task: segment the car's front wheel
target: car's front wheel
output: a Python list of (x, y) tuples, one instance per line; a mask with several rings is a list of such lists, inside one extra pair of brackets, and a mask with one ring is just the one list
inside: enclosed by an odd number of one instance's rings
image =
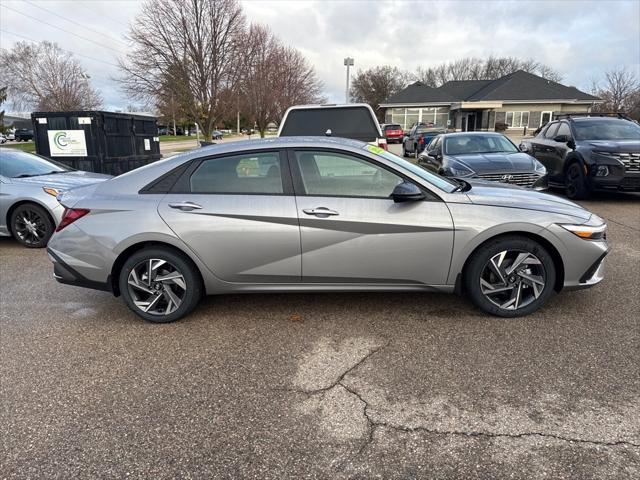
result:
[(489, 242), (478, 249), (469, 260), (464, 273), (464, 282), (465, 290), (474, 304), (484, 312), (503, 317), (516, 317), (530, 314), (542, 307), (553, 293), (556, 277), (556, 269), (552, 258), (545, 248), (534, 240), (519, 236), (506, 236)]
[(587, 199), (591, 193), (587, 183), (586, 178), (582, 166), (576, 161), (568, 167), (565, 177), (565, 193), (567, 197), (573, 200)]
[(46, 246), (53, 233), (55, 226), (47, 211), (42, 207), (38, 205), (30, 203), (25, 203), (14, 209), (11, 215), (10, 222), (12, 234), (19, 243), (29, 248), (42, 248)]
[(119, 279), (119, 287), (126, 304), (136, 314), (148, 321), (156, 323), (167, 323), (180, 319), (192, 311), (198, 304), (203, 294), (203, 288), (201, 279), (196, 267), (188, 258), (168, 248), (151, 248), (138, 251), (126, 260), (120, 272)]

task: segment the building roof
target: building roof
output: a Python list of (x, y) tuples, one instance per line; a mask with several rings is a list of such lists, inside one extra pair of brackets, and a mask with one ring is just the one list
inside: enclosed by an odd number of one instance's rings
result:
[(450, 103), (456, 101), (456, 99), (444, 90), (433, 88), (426, 85), (420, 82), (415, 82), (396, 94), (388, 98), (384, 103), (404, 104), (419, 103)]
[(493, 82), (492, 80), (462, 80), (458, 81), (449, 81), (438, 88), (444, 90), (455, 98), (458, 101), (465, 100), (484, 87)]
[(574, 87), (569, 87), (521, 70), (517, 71), (494, 80), (474, 80), (450, 81), (437, 88), (429, 87), (419, 82), (414, 83), (395, 95), (386, 100), (382, 105), (393, 104), (399, 105), (406, 104), (417, 104), (467, 102), (480, 101), (539, 101), (562, 100), (596, 101), (600, 99), (581, 91)]
[(491, 82), (470, 96), (467, 100), (472, 101), (495, 100), (565, 100), (569, 99), (582, 100), (599, 100), (598, 98), (581, 91), (574, 87), (569, 87), (521, 70), (519, 70), (511, 74), (502, 77)]

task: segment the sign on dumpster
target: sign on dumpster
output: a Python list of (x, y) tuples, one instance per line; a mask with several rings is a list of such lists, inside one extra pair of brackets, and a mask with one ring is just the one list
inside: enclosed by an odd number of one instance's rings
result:
[(64, 157), (72, 157), (76, 156), (81, 157), (87, 156), (87, 148), (84, 130), (50, 130), (47, 132), (49, 141), (50, 155), (53, 157), (59, 156)]

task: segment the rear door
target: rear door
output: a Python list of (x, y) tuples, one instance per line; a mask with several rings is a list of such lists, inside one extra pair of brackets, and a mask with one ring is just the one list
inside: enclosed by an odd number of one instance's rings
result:
[(398, 203), (389, 198), (395, 186), (404, 180), (402, 176), (367, 157), (329, 149), (292, 149), (289, 156), (294, 180), (301, 234), (303, 283), (415, 284), (441, 285), (446, 283), (453, 245), (453, 228), (452, 219), (446, 204), (430, 193), (429, 200)]
[(300, 282), (301, 258), (300, 235), (296, 207), (286, 155), (281, 150), (251, 152), (210, 158), (194, 162), (160, 203), (159, 213), (172, 230), (187, 244), (218, 278), (230, 282), (265, 283), (279, 282), (283, 283)]

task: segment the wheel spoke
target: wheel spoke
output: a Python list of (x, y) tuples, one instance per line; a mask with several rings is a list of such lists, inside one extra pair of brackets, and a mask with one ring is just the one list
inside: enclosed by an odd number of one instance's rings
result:
[(127, 279), (128, 291), (135, 306), (143, 312), (153, 315), (167, 315), (176, 311), (181, 305), (187, 292), (187, 285), (183, 274), (174, 266), (166, 260), (155, 258), (147, 258), (139, 263), (131, 270)]
[(508, 310), (516, 310), (524, 308), (540, 297), (545, 289), (545, 272), (544, 265), (533, 253), (522, 250), (504, 250), (492, 256), (485, 265), (480, 276), (480, 290), (486, 299), (498, 307)]

